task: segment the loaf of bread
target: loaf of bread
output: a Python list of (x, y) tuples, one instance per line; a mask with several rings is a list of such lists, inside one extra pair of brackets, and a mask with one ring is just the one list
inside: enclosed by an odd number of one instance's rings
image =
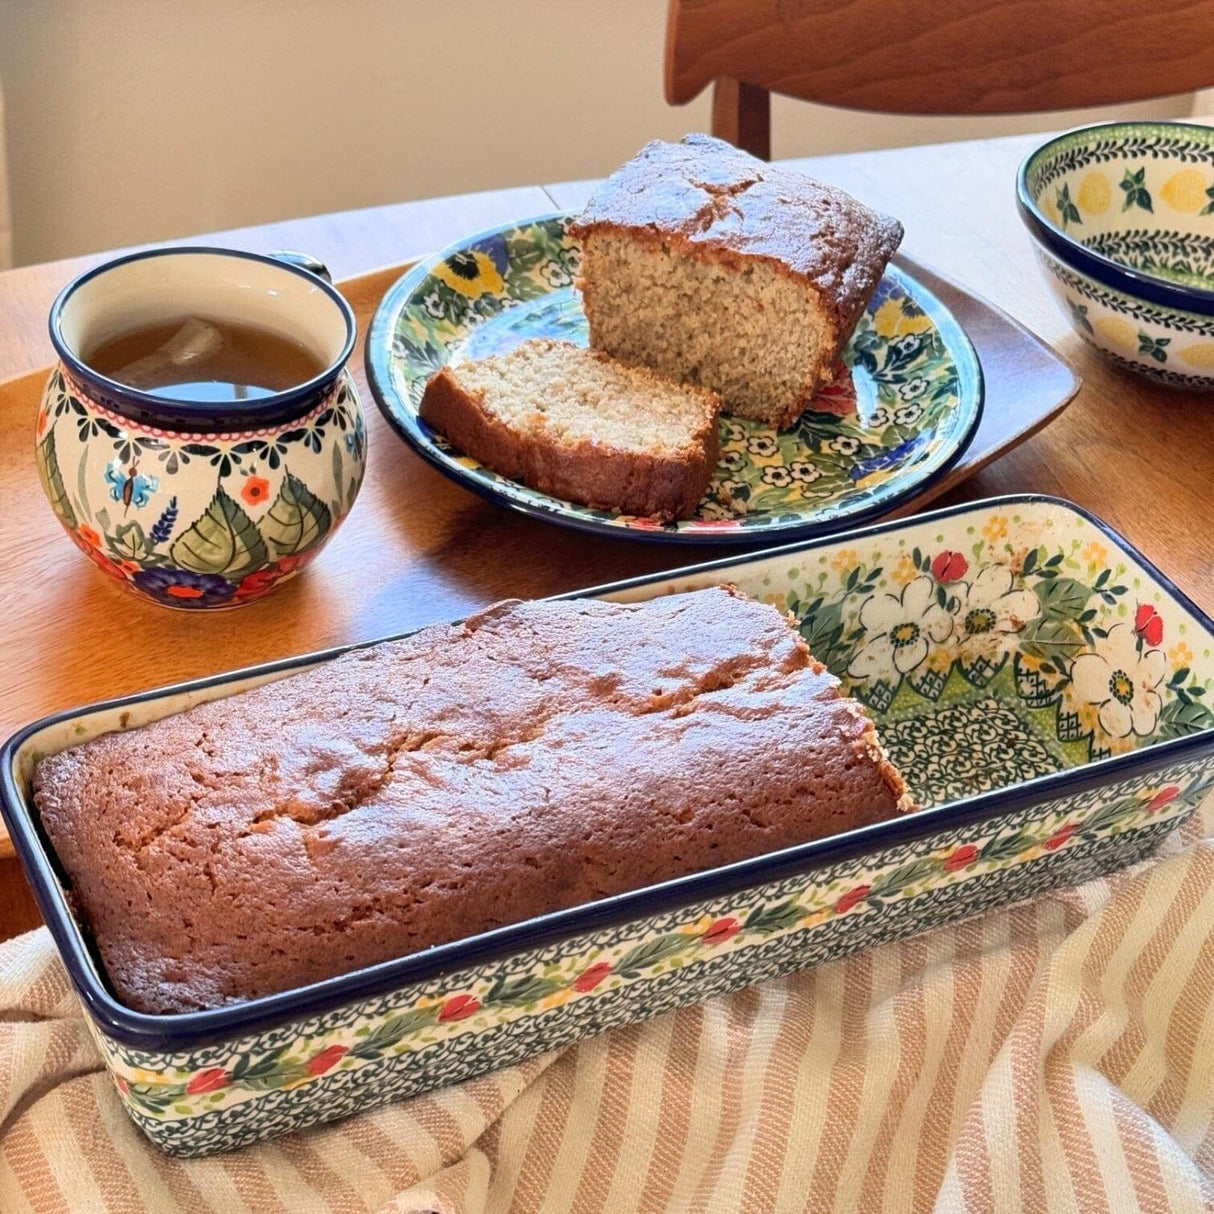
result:
[(34, 774), (34, 800), (119, 999), (139, 1011), (161, 1013), (216, 1006), (284, 990), (543, 914), (883, 820), (908, 807), (906, 787), (880, 748), (872, 725), (776, 610), (722, 587), (632, 604), (592, 601), (506, 602), (458, 623), (356, 651), (305, 672), (47, 757)]
[(832, 367), (902, 238), (902, 226), (841, 191), (792, 170), (767, 164), (717, 139), (693, 133), (677, 144), (654, 141), (605, 181), (571, 229), (582, 245), (581, 287), (593, 348), (721, 393), (727, 412), (785, 427), (792, 425), (831, 376)]
[(691, 516), (709, 485), (719, 454), (718, 424), (720, 398), (707, 390), (670, 381), (647, 368), (626, 366), (605, 354), (551, 339), (532, 339), (506, 354), (442, 368), (428, 383), (419, 410), (421, 417), (460, 450), (490, 468), (540, 491), (597, 508), (666, 520)]

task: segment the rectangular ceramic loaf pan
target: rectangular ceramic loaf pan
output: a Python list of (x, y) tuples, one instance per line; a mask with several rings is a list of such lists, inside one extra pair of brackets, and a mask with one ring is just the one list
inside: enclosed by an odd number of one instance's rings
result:
[(587, 592), (618, 600), (635, 600), (727, 581), (794, 614), (810, 647), (868, 707), (924, 809), (908, 817), (541, 918), (257, 1001), (178, 1016), (141, 1015), (117, 1003), (86, 935), (71, 913), (62, 873), (41, 832), (30, 796), (31, 772), (42, 755), (330, 660), (335, 653), (308, 656), (51, 717), (18, 732), (0, 754), (4, 817), (128, 1113), (155, 1143), (176, 1155), (202, 1155), (349, 1114), (509, 1064), (597, 1032), (1090, 877), (1142, 858), (1195, 809), (1214, 783), (1214, 624), (1116, 534), (1067, 502), (1022, 496), (1000, 499)]

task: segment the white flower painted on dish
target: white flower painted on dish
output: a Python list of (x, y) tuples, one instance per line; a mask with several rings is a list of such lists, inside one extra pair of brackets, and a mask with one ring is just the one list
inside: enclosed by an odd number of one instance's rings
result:
[(1109, 629), (1107, 636), (1097, 640), (1093, 652), (1079, 655), (1073, 663), (1070, 676), (1074, 695), (1082, 701), (1098, 708), (1098, 719), (1101, 729), (1111, 737), (1120, 738), (1130, 735), (1147, 736), (1155, 732), (1162, 706), (1158, 688), (1166, 672), (1165, 654), (1160, 649), (1142, 649), (1130, 623), (1118, 623)]
[(802, 460), (793, 460), (787, 465), (793, 479), (801, 483), (810, 483), (818, 479), (821, 475), (821, 471), (812, 461)]
[(422, 297), (422, 305), (425, 312), (434, 319), (443, 319), (446, 315), (446, 306), (435, 290), (431, 290)]
[(939, 644), (947, 640), (953, 630), (953, 617), (937, 602), (935, 581), (930, 577), (920, 576), (908, 583), (899, 595), (882, 592), (867, 599), (860, 610), (859, 621), (868, 634), (865, 644), (852, 660), (847, 672), (857, 679), (884, 678), (893, 681), (915, 669), (927, 657), (931, 643)]
[(1040, 615), (1040, 604), (1036, 595), (1026, 589), (1013, 589), (1012, 571), (1004, 565), (991, 564), (982, 567), (971, 583), (960, 582), (952, 587), (960, 602), (955, 614), (959, 654), (968, 665), (980, 657), (995, 662), (1016, 647), (1016, 636), (1028, 622)]
[(562, 288), (571, 284), (573, 280), (571, 273), (560, 261), (550, 259), (540, 265), (540, 275), (547, 284), (554, 289)]
[(774, 436), (770, 434), (758, 434), (749, 436), (746, 442), (747, 449), (752, 455), (762, 458), (770, 457), (778, 453), (778, 445)]
[(860, 441), (852, 436), (843, 435), (825, 441), (824, 446), (826, 450), (847, 456), (853, 455), (859, 450)]

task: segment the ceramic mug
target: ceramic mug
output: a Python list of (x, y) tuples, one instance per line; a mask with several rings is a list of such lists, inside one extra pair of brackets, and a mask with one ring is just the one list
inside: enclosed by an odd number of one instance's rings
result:
[[(37, 416), (36, 457), (41, 482), (54, 511), (75, 544), (106, 573), (154, 603), (191, 609), (229, 607), (261, 598), (313, 559), (352, 507), (364, 475), (366, 435), (363, 413), (346, 365), (357, 334), (353, 312), (318, 263), (297, 254), (258, 255), (223, 249), (181, 247), (126, 255), (81, 275), (61, 292), (50, 310), (50, 335), (59, 359), (48, 381)], [(89, 366), (82, 353), (132, 328), (188, 315), (259, 326), (303, 343), (325, 365), (322, 373), (288, 390), (234, 404), (167, 399), (109, 379)]]

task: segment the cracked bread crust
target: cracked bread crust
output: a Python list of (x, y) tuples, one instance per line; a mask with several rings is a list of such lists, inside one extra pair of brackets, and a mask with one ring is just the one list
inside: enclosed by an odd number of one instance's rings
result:
[(907, 807), (905, 785), (880, 750), (872, 725), (776, 610), (722, 587), (633, 604), (588, 601), (498, 603), (461, 624), (432, 627), (406, 639), (355, 651), (312, 670), (48, 757), (34, 772), (34, 799), (119, 999), (141, 1012), (168, 1013), (225, 1004), (292, 988), (528, 918), (885, 819)]
[(605, 181), (570, 230), (582, 242), (599, 230), (626, 231), (639, 240), (677, 245), (689, 256), (718, 260), (740, 270), (749, 258), (760, 258), (813, 287), (840, 340), (848, 337), (903, 237), (903, 225), (840, 190), (794, 170), (763, 162), (718, 138), (691, 133), (678, 143), (652, 141)]

